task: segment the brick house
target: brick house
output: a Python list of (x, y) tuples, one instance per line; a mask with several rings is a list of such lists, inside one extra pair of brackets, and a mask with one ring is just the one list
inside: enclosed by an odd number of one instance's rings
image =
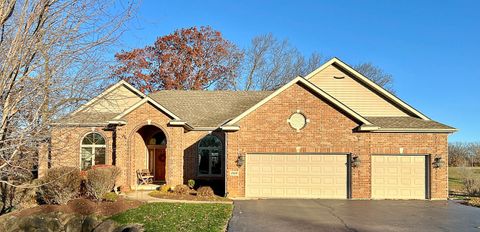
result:
[(52, 131), (51, 150), (51, 165), (76, 166), (85, 169), (97, 164), (113, 164), (123, 169), (121, 184), (132, 187), (139, 183), (135, 171), (149, 169), (156, 181), (175, 185), (185, 183), (190, 179), (216, 184), (230, 197), (291, 198), (422, 199), (446, 199), (448, 195), (447, 164), (447, 136), (457, 130), (434, 121), (368, 79), (335, 57), (305, 77), (297, 77), (276, 91), (160, 91), (145, 95), (124, 81), (115, 84), (55, 125)]

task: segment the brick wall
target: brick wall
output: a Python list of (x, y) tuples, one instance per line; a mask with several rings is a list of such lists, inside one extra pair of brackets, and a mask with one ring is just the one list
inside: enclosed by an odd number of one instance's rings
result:
[[(238, 123), (240, 130), (236, 132), (229, 132), (227, 136), (227, 191), (230, 197), (244, 196), (245, 190), (245, 165), (238, 169), (236, 162), (238, 155), (243, 154), (262, 152), (276, 153), (287, 152), (350, 153), (360, 156), (362, 162), (360, 167), (354, 168), (352, 174), (352, 198), (370, 198), (370, 154), (399, 154), (402, 147), (404, 154), (430, 154), (443, 157), (447, 161), (447, 134), (411, 133), (357, 133), (352, 130), (360, 124), (344, 114), (340, 113), (335, 107), (327, 103), (300, 85), (294, 85), (289, 88), (244, 118)], [(431, 184), (432, 198), (444, 199), (448, 196), (447, 185), (446, 167), (435, 169), (431, 171)], [(305, 114), (310, 121), (305, 128), (298, 132), (291, 128), (287, 121), (291, 114), (298, 110)], [(239, 176), (230, 176), (229, 171), (239, 171)]]
[[(106, 163), (111, 164), (112, 132), (103, 130), (103, 127), (55, 127), (52, 129), (51, 150), (51, 163), (52, 167), (57, 166), (61, 166), (80, 167), (80, 145), (82, 140), (85, 135), (92, 132), (96, 132), (101, 134), (105, 138), (106, 142)], [(42, 165), (47, 165), (44, 161)]]

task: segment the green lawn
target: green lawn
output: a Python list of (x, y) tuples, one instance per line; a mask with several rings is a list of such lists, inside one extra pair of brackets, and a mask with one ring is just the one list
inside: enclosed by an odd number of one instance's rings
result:
[(144, 224), (146, 231), (220, 231), (224, 231), (230, 217), (231, 217), (233, 206), (232, 204), (199, 204), (177, 203), (149, 203), (134, 209), (131, 209), (122, 213), (112, 216), (111, 219), (121, 224), (136, 223)]
[(468, 171), (472, 170), (474, 175), (478, 178), (480, 178), (480, 167), (449, 167), (449, 188), (451, 192), (459, 193), (463, 193), (464, 189), (462, 181), (462, 177), (466, 171)]

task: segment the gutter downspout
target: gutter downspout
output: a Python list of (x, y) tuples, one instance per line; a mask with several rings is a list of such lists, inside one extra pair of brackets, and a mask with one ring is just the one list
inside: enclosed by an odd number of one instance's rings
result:
[(224, 152), (225, 152), (224, 170), (224, 197), (228, 197), (227, 186), (227, 173), (228, 155), (228, 132), (224, 132), (225, 144)]
[(116, 161), (117, 155), (116, 151), (117, 143), (117, 125), (114, 125), (112, 132), (112, 165), (115, 166), (116, 166)]

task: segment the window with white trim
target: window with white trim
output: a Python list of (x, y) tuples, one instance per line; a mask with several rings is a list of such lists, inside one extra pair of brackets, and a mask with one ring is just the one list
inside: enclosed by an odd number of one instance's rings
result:
[(93, 132), (84, 136), (82, 140), (81, 147), (81, 169), (84, 170), (89, 168), (95, 165), (104, 164), (106, 163), (105, 158), (106, 149), (106, 145), (104, 137), (100, 133)]
[(218, 137), (212, 135), (208, 135), (202, 139), (199, 143), (198, 148), (198, 175), (203, 176), (201, 175), (208, 176), (221, 176), (223, 168), (222, 166), (223, 162), (223, 148), (222, 143)]

